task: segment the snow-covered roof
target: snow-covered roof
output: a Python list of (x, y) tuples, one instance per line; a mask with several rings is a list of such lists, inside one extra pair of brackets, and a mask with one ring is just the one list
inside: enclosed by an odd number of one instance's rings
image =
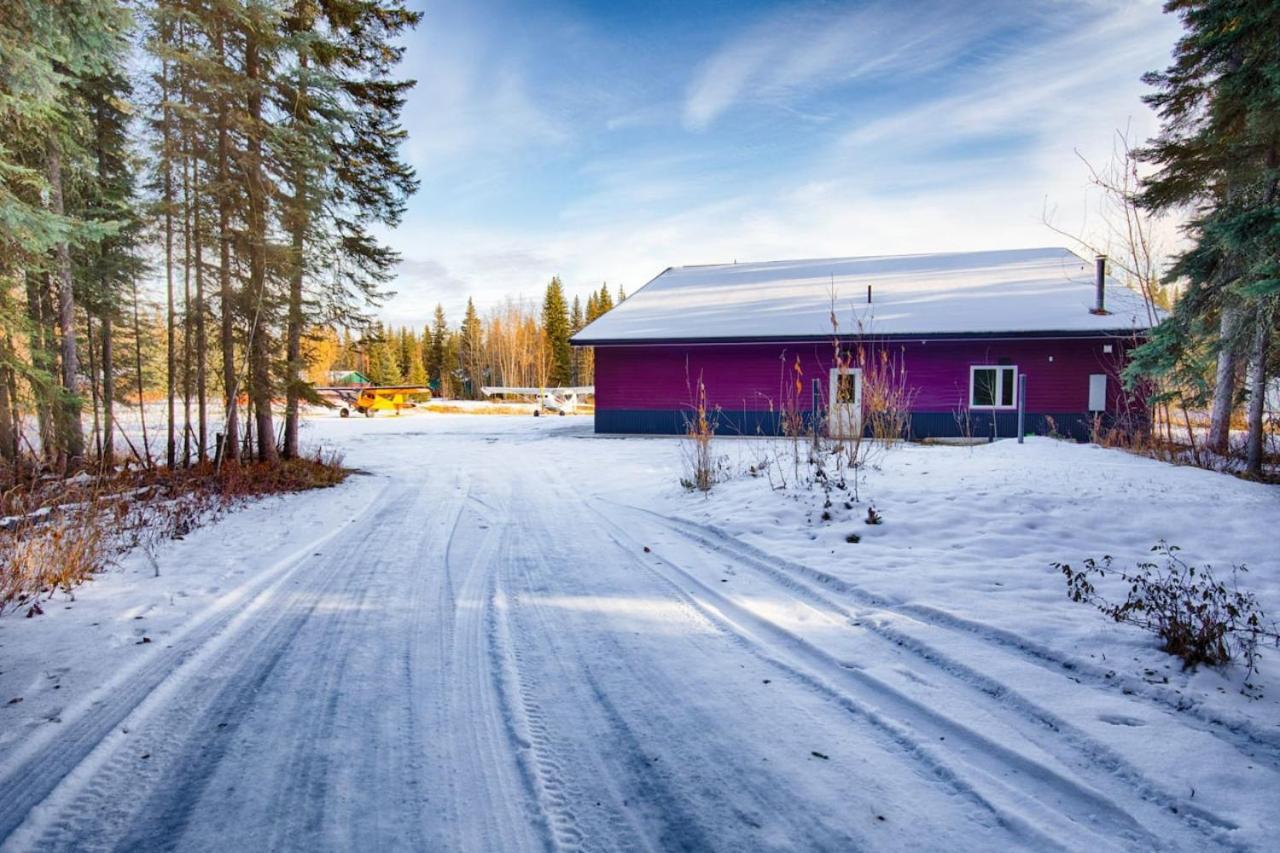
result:
[(1094, 263), (1062, 247), (995, 251), (744, 263), (670, 268), (572, 338), (577, 344), (710, 340), (799, 339), (832, 335), (833, 301), (840, 334), (884, 335), (1018, 333), (1095, 333), (1148, 328), (1149, 324), (1141, 297), (1108, 276), (1106, 283), (1106, 315), (1090, 313), (1095, 301)]

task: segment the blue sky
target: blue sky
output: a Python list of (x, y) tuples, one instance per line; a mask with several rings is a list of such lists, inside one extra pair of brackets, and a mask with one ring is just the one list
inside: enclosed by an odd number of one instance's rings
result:
[(405, 153), (423, 184), (402, 226), (387, 237), (404, 255), (393, 298), (381, 312), (390, 322), (422, 324), (440, 301), (455, 322), (468, 294), (484, 309), (507, 296), (537, 298), (554, 273), (576, 294), (608, 282), (632, 292), (667, 266), (750, 260), (1054, 245), (1064, 242), (1040, 223), (1047, 203), (1058, 223), (1073, 231), (1095, 231), (1101, 226), (1078, 151), (1095, 163), (1107, 161), (1117, 128), (1143, 140), (1155, 130), (1155, 119), (1141, 102), (1141, 73), (1165, 65), (1180, 28), (1155, 2), (1091, 0), (812, 3), (688, 2), (596, 3), (475, 0), (419, 3), (427, 17), (407, 41), (404, 72), (419, 81), (407, 104)]

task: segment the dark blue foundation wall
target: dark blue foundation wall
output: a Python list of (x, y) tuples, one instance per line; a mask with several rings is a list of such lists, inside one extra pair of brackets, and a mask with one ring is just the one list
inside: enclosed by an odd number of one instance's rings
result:
[[(910, 421), (910, 439), (943, 438), (1011, 438), (1017, 436), (1017, 412), (960, 412), (913, 412)], [(687, 430), (689, 413), (677, 410), (643, 410), (597, 409), (595, 413), (595, 432), (605, 434), (684, 434)], [(1093, 418), (1085, 413), (1026, 413), (1024, 426), (1027, 434), (1054, 435), (1087, 442), (1092, 434)], [(715, 434), (729, 436), (772, 436), (780, 433), (778, 412), (720, 411), (715, 414)], [(1117, 426), (1114, 416), (1104, 415), (1101, 420), (1104, 430)]]

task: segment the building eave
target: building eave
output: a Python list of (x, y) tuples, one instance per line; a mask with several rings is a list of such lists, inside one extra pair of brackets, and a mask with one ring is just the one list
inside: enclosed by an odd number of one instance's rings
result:
[(1119, 328), (1092, 330), (1046, 330), (1034, 331), (902, 333), (863, 335), (841, 334), (753, 336), (711, 337), (666, 337), (582, 340), (571, 338), (571, 345), (579, 347), (737, 345), (795, 343), (800, 344), (830, 342), (834, 340), (871, 342), (888, 341), (936, 341), (984, 339), (989, 340), (1066, 340), (1116, 338), (1145, 338), (1150, 330), (1146, 328)]

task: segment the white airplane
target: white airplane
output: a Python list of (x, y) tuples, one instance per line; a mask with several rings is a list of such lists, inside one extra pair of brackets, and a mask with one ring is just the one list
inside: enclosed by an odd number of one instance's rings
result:
[(576, 412), (581, 397), (594, 394), (594, 386), (548, 387), (482, 386), (481, 390), (486, 396), (510, 394), (517, 395), (533, 396), (538, 405), (534, 412), (534, 416), (539, 416), (543, 409), (558, 412), (561, 416)]

